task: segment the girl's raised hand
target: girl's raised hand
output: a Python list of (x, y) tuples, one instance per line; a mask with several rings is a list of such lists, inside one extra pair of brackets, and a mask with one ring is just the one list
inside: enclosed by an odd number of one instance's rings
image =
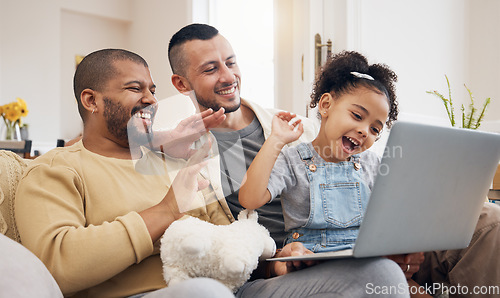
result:
[(296, 114), (284, 111), (282, 111), (275, 114), (272, 121), (272, 132), (271, 134), (285, 144), (292, 142), (298, 139), (302, 135), (303, 131), (303, 124), (301, 123), (301, 119), (296, 118)]

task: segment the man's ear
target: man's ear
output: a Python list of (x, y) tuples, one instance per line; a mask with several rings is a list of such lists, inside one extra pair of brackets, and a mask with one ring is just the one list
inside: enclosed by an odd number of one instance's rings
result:
[(192, 89), (187, 79), (184, 77), (177, 74), (173, 74), (171, 78), (172, 83), (177, 90), (181, 93), (185, 95), (189, 95), (190, 91), (192, 91)]
[(83, 108), (89, 112), (95, 111), (97, 110), (97, 106), (95, 98), (95, 91), (87, 88), (82, 91), (80, 97)]
[(322, 117), (324, 117), (328, 116), (328, 111), (331, 107), (333, 104), (334, 99), (332, 95), (329, 93), (324, 93), (321, 97), (318, 104), (318, 112), (320, 113)]

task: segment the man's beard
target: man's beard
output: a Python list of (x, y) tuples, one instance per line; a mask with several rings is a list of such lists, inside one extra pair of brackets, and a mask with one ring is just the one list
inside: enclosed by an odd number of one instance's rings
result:
[(133, 143), (138, 144), (147, 144), (152, 136), (150, 134), (152, 130), (151, 127), (138, 127), (136, 124), (132, 115), (135, 112), (145, 107), (135, 107), (131, 114), (123, 105), (108, 98), (103, 98), (104, 106), (104, 116), (108, 130), (112, 135), (120, 141), (129, 144)]
[(219, 110), (222, 106), (225, 110), (225, 113), (231, 113), (236, 111), (240, 108), (241, 104), (241, 99), (238, 93), (238, 99), (236, 103), (230, 106), (223, 106), (219, 104), (215, 98), (211, 99), (204, 98), (199, 95), (194, 91), (193, 90), (196, 100), (199, 105), (204, 107), (207, 109), (211, 108), (214, 112)]

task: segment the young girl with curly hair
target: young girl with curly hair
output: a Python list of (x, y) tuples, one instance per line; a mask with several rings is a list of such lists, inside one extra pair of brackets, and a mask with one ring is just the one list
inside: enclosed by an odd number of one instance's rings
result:
[(253, 161), (247, 172), (239, 193), (239, 200), (242, 206), (249, 209), (256, 209), (280, 195), (287, 234), (284, 245), (293, 242), (302, 242), (306, 248), (314, 252), (328, 251), (352, 248), (357, 236), (377, 171), (379, 160), (375, 153), (366, 150), (372, 146), (384, 128), (389, 127), (397, 117), (398, 111), (394, 85), (398, 77), (388, 66), (381, 64), (368, 64), (367, 60), (361, 53), (344, 51), (329, 59), (317, 79), (311, 97), (311, 108), (317, 107), (321, 123), (320, 130), (316, 138), (310, 143), (302, 143), (297, 146), (283, 149), (286, 144), (297, 140), (303, 131), (302, 124), (294, 119), (295, 115), (288, 112), (279, 112), (273, 117), (272, 132)]

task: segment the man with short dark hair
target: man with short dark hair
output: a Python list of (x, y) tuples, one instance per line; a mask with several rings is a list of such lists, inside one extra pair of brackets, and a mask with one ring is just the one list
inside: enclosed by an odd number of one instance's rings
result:
[[(201, 197), (198, 173), (204, 164), (199, 162), (204, 154), (193, 155), (192, 166), (182, 169), (173, 182), (162, 160), (169, 158), (150, 151), (153, 141), (152, 126), (157, 107), (154, 84), (146, 61), (134, 53), (119, 49), (105, 49), (90, 53), (79, 65), (74, 76), (74, 89), (84, 126), (82, 139), (72, 146), (56, 148), (31, 162), (19, 184), (15, 206), (17, 223), (23, 245), (41, 259), (54, 277), (65, 296), (88, 297), (124, 297), (151, 292), (151, 297), (233, 297), (229, 290), (219, 282), (207, 278), (195, 279), (167, 288), (163, 277), (158, 241), (168, 226), (183, 215), (179, 209), (194, 198)], [(231, 221), (217, 202), (186, 212), (217, 224), (227, 224)], [(203, 128), (195, 133), (194, 138), (225, 118), (221, 113), (209, 112), (188, 121), (190, 125), (202, 122)], [(190, 142), (193, 138), (183, 126), (166, 136), (160, 135), (163, 141), (175, 139), (180, 143), (179, 133)], [(155, 169), (148, 168), (152, 159), (159, 167)], [(134, 148), (146, 148), (138, 151), (139, 157), (134, 157)]]

